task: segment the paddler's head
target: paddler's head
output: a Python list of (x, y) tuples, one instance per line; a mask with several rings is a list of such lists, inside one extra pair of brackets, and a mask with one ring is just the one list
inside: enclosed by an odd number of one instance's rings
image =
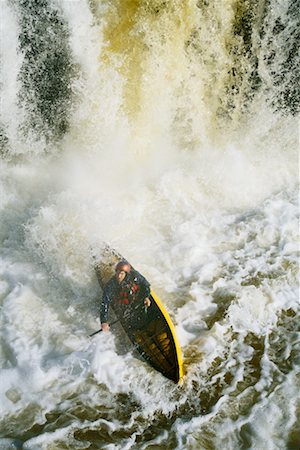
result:
[(115, 269), (116, 273), (115, 275), (118, 282), (120, 283), (125, 279), (126, 275), (130, 273), (132, 268), (130, 264), (126, 261), (125, 260), (121, 261), (117, 264)]

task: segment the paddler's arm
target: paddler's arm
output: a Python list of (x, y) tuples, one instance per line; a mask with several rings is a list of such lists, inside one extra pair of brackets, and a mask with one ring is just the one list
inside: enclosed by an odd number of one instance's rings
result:
[(144, 304), (146, 308), (150, 307), (151, 303), (150, 296), (150, 284), (143, 275), (136, 271), (136, 273), (137, 281), (139, 285), (141, 290), (141, 295), (143, 299), (144, 297)]
[(144, 300), (144, 304), (146, 308), (150, 307), (151, 303), (151, 301), (147, 296)]
[(101, 327), (102, 331), (109, 331), (110, 327), (108, 323), (104, 322), (105, 323), (101, 323)]
[(104, 331), (109, 331), (108, 316), (109, 306), (111, 301), (112, 287), (111, 283), (109, 282), (108, 282), (104, 289), (102, 297), (101, 305), (100, 310), (100, 315), (101, 329)]

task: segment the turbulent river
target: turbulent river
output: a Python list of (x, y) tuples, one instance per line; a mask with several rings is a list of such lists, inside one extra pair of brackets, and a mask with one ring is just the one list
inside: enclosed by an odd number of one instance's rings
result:
[[(300, 449), (299, 240), (298, 167), (300, 76), (299, 40), (299, 0), (1, 0), (0, 231), (0, 301), (1, 305), (0, 354), (0, 449), (57, 450), (67, 449), (292, 450)], [(183, 355), (185, 376), (178, 386), (140, 360), (133, 351), (119, 352), (114, 332), (88, 336), (99, 327), (100, 290), (93, 268), (93, 257), (107, 243), (132, 262), (148, 279), (173, 319)]]

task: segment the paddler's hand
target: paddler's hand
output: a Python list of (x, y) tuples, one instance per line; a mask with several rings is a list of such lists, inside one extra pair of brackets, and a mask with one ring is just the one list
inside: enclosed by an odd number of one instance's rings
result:
[(109, 331), (110, 328), (108, 323), (102, 323), (101, 326), (102, 331)]
[(150, 307), (151, 303), (151, 301), (147, 296), (144, 301), (144, 305), (146, 308)]

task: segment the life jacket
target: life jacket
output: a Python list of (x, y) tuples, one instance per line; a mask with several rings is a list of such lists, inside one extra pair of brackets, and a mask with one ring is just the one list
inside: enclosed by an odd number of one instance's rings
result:
[(134, 278), (131, 282), (131, 280), (125, 284), (120, 286), (118, 294), (117, 293), (116, 303), (120, 305), (127, 305), (131, 304), (137, 300), (139, 294), (140, 288), (137, 282), (137, 278)]

